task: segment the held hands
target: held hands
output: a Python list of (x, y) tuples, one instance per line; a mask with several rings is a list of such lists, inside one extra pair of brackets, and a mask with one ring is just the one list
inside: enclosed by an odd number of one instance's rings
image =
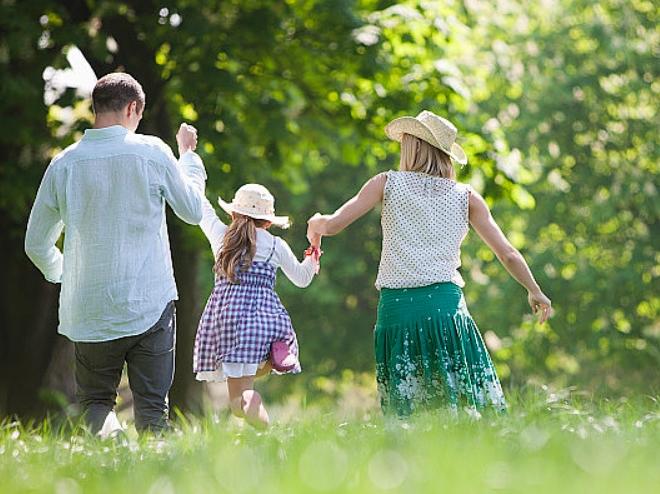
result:
[(324, 216), (319, 213), (315, 213), (308, 221), (307, 237), (312, 247), (315, 247), (320, 249), (322, 234), (324, 230), (326, 219)]
[(316, 274), (318, 274), (320, 269), (320, 258), (323, 253), (320, 248), (322, 236), (326, 219), (319, 213), (315, 213), (308, 221), (307, 237), (310, 243), (310, 247), (305, 252), (305, 256), (311, 256), (316, 266)]
[(189, 124), (182, 123), (176, 135), (176, 138), (179, 150), (179, 156), (190, 150), (194, 151), (197, 145), (197, 129)]
[(310, 247), (305, 250), (304, 254), (305, 258), (307, 257), (311, 257), (314, 263), (315, 267), (315, 273), (318, 274), (320, 269), (320, 258), (323, 252), (320, 248), (316, 246), (310, 245)]
[(539, 317), (539, 321), (542, 325), (553, 314), (553, 310), (551, 306), (551, 300), (544, 294), (540, 291), (536, 292), (528, 292), (528, 302), (534, 314), (537, 314)]

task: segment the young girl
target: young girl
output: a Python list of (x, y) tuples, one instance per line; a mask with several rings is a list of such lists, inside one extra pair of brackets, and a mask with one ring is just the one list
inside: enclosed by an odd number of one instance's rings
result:
[(300, 373), (297, 338), (288, 315), (274, 289), (277, 268), (281, 268), (287, 277), (298, 287), (307, 287), (318, 270), (318, 255), (308, 250), (303, 261), (299, 262), (286, 242), (266, 231), (272, 224), (286, 229), (289, 224), (288, 217), (274, 215), (274, 198), (266, 188), (257, 184), (247, 184), (238, 189), (231, 204), (219, 199), (219, 204), (233, 219), (228, 227), (220, 221), (208, 200), (204, 199), (202, 220), (200, 226), (208, 238), (216, 258), (214, 269), (216, 281), (201, 318), (196, 337), (194, 351), (194, 370), (199, 381), (227, 381), (231, 410), (234, 415), (246, 419), (253, 427), (264, 428), (269, 424), (269, 417), (258, 392), (254, 390), (254, 379), (271, 371), (279, 373)]
[(489, 406), (501, 411), (507, 405), (494, 367), (477, 327), (468, 310), (461, 288), (465, 284), (458, 270), (460, 263), (460, 247), (471, 226), (491, 249), (513, 277), (527, 289), (529, 305), (543, 323), (551, 314), (551, 301), (542, 291), (521, 254), (509, 242), (493, 219), (483, 198), (467, 185), (456, 182), (452, 160), (464, 165), (468, 158), (455, 140), (458, 131), (451, 122), (429, 111), (423, 111), (416, 117), (401, 117), (389, 123), (385, 130), (388, 137), (401, 143), (400, 171), (390, 171), (371, 178), (356, 195), (331, 215), (316, 215), (309, 220), (308, 237), (313, 245), (319, 245), (322, 235), (335, 235), (382, 202), (381, 222), (383, 234), (383, 246), (376, 284), (380, 294), (375, 332), (376, 371), (383, 412), (407, 415), (417, 410), (447, 406), (456, 410), (461, 403), (476, 410)]

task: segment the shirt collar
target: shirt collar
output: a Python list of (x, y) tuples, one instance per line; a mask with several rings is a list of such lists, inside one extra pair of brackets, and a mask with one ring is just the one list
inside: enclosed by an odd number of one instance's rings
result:
[(112, 125), (112, 126), (95, 129), (86, 129), (84, 135), (84, 139), (89, 140), (93, 140), (104, 139), (122, 136), (126, 135), (128, 133), (128, 129), (120, 125)]

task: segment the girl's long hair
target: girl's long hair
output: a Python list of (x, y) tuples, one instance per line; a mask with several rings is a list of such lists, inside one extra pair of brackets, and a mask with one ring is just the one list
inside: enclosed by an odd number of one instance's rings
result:
[(403, 134), (401, 144), (400, 171), (415, 171), (450, 179), (455, 179), (455, 171), (450, 158), (447, 153), (421, 139), (409, 134)]
[(216, 261), (213, 270), (216, 275), (226, 277), (230, 283), (238, 283), (237, 275), (240, 270), (245, 271), (249, 268), (254, 258), (256, 251), (256, 229), (267, 226), (270, 222), (266, 220), (259, 220), (240, 214), (232, 213), (232, 221), (225, 233), (222, 246), (216, 256)]

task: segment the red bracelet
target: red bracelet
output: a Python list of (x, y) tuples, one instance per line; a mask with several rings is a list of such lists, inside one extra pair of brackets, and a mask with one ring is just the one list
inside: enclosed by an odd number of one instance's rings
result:
[(314, 255), (317, 259), (319, 259), (323, 253), (318, 247), (314, 246), (310, 246), (304, 251), (304, 255), (305, 257)]

